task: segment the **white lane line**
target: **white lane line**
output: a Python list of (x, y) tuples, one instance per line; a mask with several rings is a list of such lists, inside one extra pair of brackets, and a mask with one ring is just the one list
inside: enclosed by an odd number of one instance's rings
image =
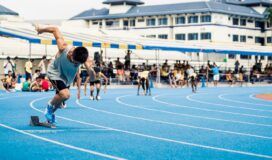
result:
[[(14, 95), (5, 97), (1, 97), (0, 100), (2, 100), (14, 98), (28, 97), (33, 96), (40, 96), (37, 94), (27, 94), (25, 95)], [(46, 95), (48, 95), (47, 93)]]
[[(192, 102), (196, 102), (202, 104), (207, 104), (212, 105), (225, 107), (230, 108), (239, 109), (237, 108), (242, 109), (256, 111), (267, 112), (271, 112), (269, 111), (257, 109), (254, 109), (245, 107), (241, 107), (226, 105), (222, 104), (214, 103), (203, 101), (197, 100), (190, 97), (195, 96), (193, 95), (189, 95), (185, 97), (187, 98), (186, 99)], [(260, 115), (250, 114), (246, 114), (240, 113), (230, 112), (230, 114), (245, 116), (250, 117), (261, 118), (268, 119), (272, 119), (272, 117)]]
[[(175, 140), (166, 138), (158, 137), (150, 135), (140, 133), (124, 130), (114, 128), (110, 127), (103, 126), (96, 124), (90, 123), (72, 119), (65, 117), (61, 116), (57, 116), (58, 118), (73, 122), (82, 124), (90, 126), (94, 126), (100, 128), (109, 129), (117, 132), (124, 133), (141, 137), (143, 137), (157, 140), (162, 141), (180, 144), (190, 146), (206, 149), (214, 150), (219, 151), (231, 153), (244, 155), (263, 158), (270, 159), (272, 159), (272, 156), (270, 155), (259, 154), (250, 152), (242, 151), (235, 150), (222, 148), (204, 145), (198, 144), (182, 141)], [(30, 103), (30, 107), (35, 110), (42, 113), (44, 112), (34, 107), (33, 103), (46, 98), (41, 98), (39, 99), (34, 100)]]
[[(253, 103), (241, 101), (231, 99), (229, 98), (224, 97), (232, 94), (221, 94), (217, 96), (219, 97), (218, 98), (224, 101), (235, 102), (236, 103), (245, 104), (254, 105), (261, 106), (265, 106), (272, 107), (272, 105), (263, 104), (257, 103)], [(272, 111), (266, 110), (264, 111), (272, 112)]]
[(48, 130), (21, 130), (29, 133), (52, 133), (67, 132), (89, 132), (104, 131), (111, 131), (107, 129), (52, 129), (54, 130), (50, 129), (46, 129)]
[(259, 101), (268, 102), (272, 102), (270, 101), (258, 98), (255, 97), (255, 94), (252, 94), (248, 97), (250, 98), (256, 101), (256, 100)]
[(158, 112), (168, 114), (182, 116), (193, 118), (203, 119), (210, 120), (226, 122), (231, 123), (235, 123), (249, 125), (259, 126), (266, 127), (272, 127), (272, 125), (259, 123), (254, 123), (250, 122), (240, 121), (231, 120), (215, 118), (202, 116), (198, 116), (189, 114), (185, 114), (173, 112), (163, 110), (155, 109), (148, 108), (135, 105), (127, 104), (121, 101), (120, 99), (125, 97), (132, 96), (130, 95), (124, 95), (126, 96), (121, 96), (116, 98), (116, 101), (121, 104), (125, 105), (129, 107), (145, 110), (156, 112)]
[(64, 147), (72, 149), (83, 152), (88, 153), (90, 154), (99, 156), (111, 159), (121, 160), (125, 160), (122, 158), (113, 156), (105, 154), (104, 154), (90, 150), (82, 148), (67, 144), (63, 143), (53, 140), (39, 136), (38, 136), (34, 134), (29, 133), (22, 130), (17, 129), (0, 123), (0, 126), (7, 129), (23, 134), (37, 139), (51, 143)]
[(252, 134), (246, 133), (237, 132), (224, 130), (217, 129), (205, 127), (201, 127), (184, 124), (180, 123), (176, 123), (164, 121), (151, 119), (135, 116), (131, 116), (129, 115), (116, 113), (90, 107), (82, 104), (77, 100), (76, 102), (80, 107), (84, 108), (98, 112), (99, 112), (103, 113), (117, 116), (122, 117), (134, 119), (156, 123), (170, 125), (189, 128), (200, 130), (202, 130), (216, 132), (224, 133), (237, 135), (244, 136), (252, 137), (256, 138), (272, 140), (272, 137), (270, 137), (259, 135)]
[[(5, 125), (0, 123), (0, 127), (2, 127), (19, 133), (30, 136), (37, 139), (51, 143), (68, 148), (76, 150), (87, 153), (94, 155), (103, 157), (111, 159), (120, 160), (124, 160), (126, 159), (110, 155), (105, 154), (90, 150), (82, 148), (67, 144), (63, 143), (53, 140), (39, 136), (38, 136), (34, 134), (29, 133), (26, 131), (17, 129), (10, 126)], [(24, 97), (29, 97), (38, 94), (28, 94), (30, 95), (19, 96), (19, 98)], [(3, 99), (14, 98), (13, 96), (12, 96), (10, 97), (6, 97)], [(105, 130), (110, 130), (108, 129), (102, 129)], [(47, 95), (49, 94), (44, 94)], [(44, 99), (46, 98), (41, 98)], [(100, 130), (102, 130), (101, 128)], [(53, 129), (52, 131), (54, 131)]]

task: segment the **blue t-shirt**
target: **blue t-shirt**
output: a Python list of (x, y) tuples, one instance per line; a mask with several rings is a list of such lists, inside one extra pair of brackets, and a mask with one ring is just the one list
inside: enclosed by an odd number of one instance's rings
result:
[(219, 68), (218, 67), (214, 67), (213, 66), (212, 71), (214, 75), (218, 75), (219, 73)]
[(69, 52), (72, 48), (72, 46), (68, 46), (61, 54), (52, 61), (48, 67), (48, 71), (47, 74), (49, 79), (52, 80), (60, 80), (62, 81), (68, 86), (74, 81), (75, 77), (80, 65), (76, 65), (69, 60), (67, 56)]

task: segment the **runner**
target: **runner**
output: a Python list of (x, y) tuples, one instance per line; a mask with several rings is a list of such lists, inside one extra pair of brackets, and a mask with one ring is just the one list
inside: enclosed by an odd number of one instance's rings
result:
[[(35, 27), (38, 34), (49, 33), (53, 34), (56, 40), (57, 45), (58, 49), (58, 53), (56, 55), (54, 60), (52, 60), (48, 68), (47, 76), (56, 90), (56, 94), (52, 100), (48, 102), (48, 104), (46, 108), (45, 115), (47, 121), (52, 127), (55, 127), (55, 113), (58, 108), (60, 108), (63, 103), (70, 98), (70, 93), (69, 88), (74, 79), (77, 74), (80, 65), (86, 62), (89, 55), (88, 50), (84, 47), (78, 47), (76, 48), (72, 46), (68, 46), (63, 37), (60, 31), (57, 27), (51, 26), (43, 27), (39, 27), (37, 24)], [(86, 67), (89, 70), (93, 70), (87, 64)], [(78, 93), (78, 99), (80, 96)]]

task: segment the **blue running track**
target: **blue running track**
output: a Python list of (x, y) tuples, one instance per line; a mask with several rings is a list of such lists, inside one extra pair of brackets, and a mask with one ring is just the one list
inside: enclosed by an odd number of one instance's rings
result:
[(107, 94), (102, 93), (102, 100), (97, 102), (84, 97), (80, 101), (76, 101), (76, 91), (72, 90), (72, 97), (67, 103), (67, 109), (57, 111), (57, 129), (29, 126), (30, 115), (38, 115), (44, 121), (43, 112), (48, 101), (53, 96), (55, 92), (43, 93), (0, 93), (0, 160), (85, 160), (122, 159), (141, 160), (146, 159), (157, 160), (255, 160), (272, 159), (272, 101), (267, 101), (255, 98), (255, 94), (272, 93), (272, 87), (261, 87), (247, 88), (238, 87), (236, 88), (208, 88), (199, 90), (197, 94), (191, 93), (190, 89), (153, 89), (153, 96), (136, 96), (136, 89), (119, 89), (109, 90)]

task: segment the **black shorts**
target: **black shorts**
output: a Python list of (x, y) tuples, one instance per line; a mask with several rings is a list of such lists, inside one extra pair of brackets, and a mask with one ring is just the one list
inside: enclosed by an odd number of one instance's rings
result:
[(101, 81), (99, 80), (94, 80), (96, 81), (91, 81), (90, 84), (90, 86), (94, 86), (96, 84), (101, 84)]
[(71, 86), (67, 86), (63, 81), (59, 80), (50, 80), (49, 78), (49, 80), (52, 84), (52, 85), (56, 90), (56, 94), (57, 94), (62, 90), (71, 88), (69, 87)]
[(4, 83), (3, 85), (5, 89), (9, 88), (9, 89), (13, 86), (7, 83)]
[(193, 82), (194, 81), (197, 79), (193, 76), (192, 76), (188, 78), (190, 79), (189, 80)]

